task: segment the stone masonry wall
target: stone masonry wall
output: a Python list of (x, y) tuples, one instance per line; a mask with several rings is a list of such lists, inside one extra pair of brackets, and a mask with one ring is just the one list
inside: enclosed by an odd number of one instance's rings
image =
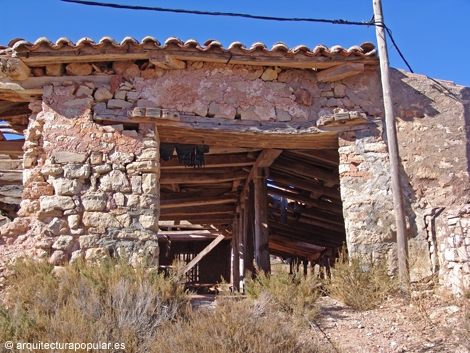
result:
[(139, 124), (137, 130), (127, 130), (121, 125), (100, 126), (92, 121), (93, 93), (96, 97), (100, 87), (94, 87), (93, 83), (79, 84), (70, 83), (62, 86), (49, 86), (44, 89), (43, 101), (30, 105), (34, 112), (25, 135), (24, 156), (24, 190), (19, 217), (2, 229), (2, 234), (12, 249), (37, 257), (49, 257), (50, 262), (57, 265), (80, 257), (88, 259), (110, 255), (128, 257), (133, 264), (142, 260), (154, 262), (158, 260), (159, 170), (159, 148), (155, 124)]

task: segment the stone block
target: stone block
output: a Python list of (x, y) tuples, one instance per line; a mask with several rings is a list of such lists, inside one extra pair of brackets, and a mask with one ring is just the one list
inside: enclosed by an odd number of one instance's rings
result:
[(273, 68), (270, 67), (265, 70), (261, 76), (261, 79), (265, 81), (270, 81), (274, 80), (278, 78), (278, 74), (281, 70), (277, 67)]
[(112, 169), (110, 164), (104, 164), (100, 165), (97, 165), (92, 167), (92, 169), (93, 173), (102, 174), (104, 174), (110, 172)]
[(102, 248), (90, 248), (92, 249), (87, 249), (85, 253), (85, 261), (102, 260), (107, 258), (110, 256), (109, 251), (108, 249)]
[(50, 230), (54, 235), (58, 235), (62, 233), (67, 231), (67, 222), (63, 220), (56, 217), (49, 222), (48, 227)]
[(62, 250), (55, 250), (52, 254), (48, 261), (49, 263), (58, 266), (56, 265), (61, 265), (65, 264), (68, 260), (68, 256), (66, 252)]
[(299, 104), (307, 106), (311, 106), (313, 102), (313, 97), (311, 93), (305, 89), (300, 89), (300, 88), (294, 91), (295, 98), (296, 96), (295, 102)]
[(158, 180), (156, 174), (152, 173), (145, 173), (143, 174), (142, 175), (142, 190), (144, 194), (157, 194), (158, 192)]
[(130, 163), (134, 160), (135, 156), (133, 153), (115, 152), (113, 152), (109, 154), (109, 159), (112, 163), (117, 164), (126, 164)]
[(114, 99), (110, 99), (107, 104), (107, 108), (110, 109), (130, 109), (133, 105), (133, 103), (132, 102), (128, 102), (124, 100)]
[(72, 249), (74, 242), (74, 237), (69, 235), (61, 235), (57, 239), (52, 246), (52, 249), (67, 251)]
[(126, 166), (127, 172), (128, 174), (133, 175), (143, 173), (159, 173), (159, 162), (154, 160), (150, 161), (140, 161), (131, 163)]
[(159, 160), (159, 150), (156, 148), (146, 148), (142, 150), (142, 152), (137, 158), (138, 161), (153, 160)]
[(73, 209), (76, 205), (70, 196), (42, 196), (39, 198), (40, 204), (40, 210), (46, 212), (56, 210), (60, 210), (64, 211), (69, 209)]
[(46, 65), (46, 75), (49, 76), (63, 76), (65, 71), (64, 65), (62, 64), (48, 64), (50, 65)]
[(64, 177), (67, 178), (81, 179), (85, 179), (89, 178), (91, 172), (91, 168), (89, 164), (85, 164), (81, 165), (77, 164), (68, 164), (63, 167), (64, 171)]
[(40, 169), (24, 169), (23, 172), (23, 185), (27, 185), (34, 182), (44, 182), (44, 178), (42, 174), (41, 173)]
[(118, 221), (112, 214), (105, 212), (93, 212), (85, 211), (83, 215), (83, 222), (85, 226), (90, 227), (100, 227), (109, 228), (107, 227), (119, 228), (122, 226)]
[(122, 130), (122, 135), (124, 136), (136, 138), (140, 136), (139, 135), (137, 131), (133, 130), (124, 130), (123, 132)]
[(127, 206), (133, 208), (140, 207), (140, 199), (139, 195), (128, 195), (126, 196), (127, 200)]
[(86, 160), (87, 156), (88, 155), (83, 153), (67, 152), (62, 151), (60, 152), (53, 152), (52, 155), (56, 163), (82, 163)]
[(93, 165), (98, 165), (102, 163), (103, 161), (103, 153), (99, 152), (92, 152), (90, 155), (90, 163)]
[(72, 215), (70, 215), (67, 217), (67, 221), (70, 228), (72, 229), (76, 229), (79, 227), (80, 223), (81, 220), (80, 215), (76, 214)]
[(283, 110), (276, 108), (275, 107), (276, 115), (276, 120), (279, 121), (283, 122), (290, 121), (292, 120), (292, 116), (287, 112)]
[(158, 209), (159, 205), (159, 200), (157, 196), (158, 195), (145, 194), (147, 195), (141, 195), (140, 198), (140, 207), (143, 209), (149, 209), (154, 210)]
[(113, 98), (113, 94), (106, 88), (105, 87), (101, 87), (96, 90), (94, 95), (95, 101), (100, 102), (106, 102), (111, 99)]
[(41, 173), (45, 176), (55, 176), (59, 175), (63, 172), (63, 168), (59, 165), (48, 165), (41, 168)]
[(334, 85), (334, 96), (337, 98), (342, 98), (346, 96), (346, 87), (344, 84), (337, 82)]
[(104, 191), (118, 191), (126, 193), (131, 191), (131, 187), (128, 179), (126, 175), (122, 171), (116, 170), (111, 171), (111, 172), (100, 177), (100, 184), (99, 188)]
[(116, 218), (123, 228), (124, 227), (129, 227), (131, 224), (131, 218), (129, 214), (127, 213), (123, 213), (125, 214), (117, 215)]
[(87, 76), (91, 74), (93, 70), (91, 65), (87, 63), (71, 63), (66, 66), (66, 69), (67, 75), (72, 76)]
[(90, 88), (85, 85), (80, 85), (75, 94), (78, 98), (85, 96), (91, 96), (93, 93), (93, 89)]
[(56, 195), (60, 195), (71, 196), (78, 194), (80, 190), (81, 190), (83, 185), (81, 181), (73, 179), (73, 180), (65, 178), (58, 178), (53, 180), (53, 185)]
[(124, 195), (120, 192), (116, 192), (113, 196), (114, 201), (117, 207), (118, 206), (124, 206), (125, 204), (125, 199)]
[(84, 235), (79, 237), (79, 242), (81, 250), (82, 249), (86, 249), (91, 248), (97, 246), (98, 242), (100, 238), (98, 235)]
[(143, 215), (139, 216), (139, 222), (144, 228), (156, 231), (158, 231), (158, 218), (156, 215), (150, 214), (152, 215)]
[(86, 211), (101, 211), (105, 209), (107, 202), (107, 198), (106, 194), (102, 193), (87, 193), (81, 197), (82, 204), (83, 206)]
[(114, 93), (114, 98), (117, 99), (122, 100), (126, 100), (126, 97), (127, 91), (123, 91), (119, 90)]

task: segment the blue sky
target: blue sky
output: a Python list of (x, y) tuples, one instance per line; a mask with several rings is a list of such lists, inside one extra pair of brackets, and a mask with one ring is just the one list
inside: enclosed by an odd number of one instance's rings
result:
[[(192, 38), (202, 43), (209, 39), (218, 39), (226, 48), (232, 41), (240, 41), (248, 46), (257, 41), (264, 42), (269, 48), (279, 40), (291, 46), (302, 44), (312, 47), (321, 44), (348, 47), (368, 41), (376, 43), (374, 28), (327, 24), (272, 22), (246, 19), (112, 9), (65, 3), (58, 0), (0, 0), (2, 16), (0, 35), (0, 45), (7, 45), (12, 38), (22, 38), (32, 41), (44, 36), (54, 41), (61, 37), (67, 37), (74, 41), (87, 36), (97, 41), (105, 35), (120, 41), (127, 35), (139, 40), (149, 35), (163, 42), (171, 35), (184, 40)], [(394, 38), (414, 71), (435, 78), (453, 81), (458, 84), (470, 86), (469, 58), (470, 54), (470, 0), (383, 0), (385, 23), (393, 32)], [(369, 21), (373, 15), (372, 0), (316, 0), (304, 1), (256, 0), (220, 1), (210, 0), (200, 1), (178, 0), (167, 1), (149, 0), (101, 0), (105, 2), (134, 5), (166, 7), (209, 11), (236, 12), (279, 17), (303, 17), (333, 19), (343, 19), (351, 21)], [(389, 42), (391, 66), (405, 69), (405, 65)]]

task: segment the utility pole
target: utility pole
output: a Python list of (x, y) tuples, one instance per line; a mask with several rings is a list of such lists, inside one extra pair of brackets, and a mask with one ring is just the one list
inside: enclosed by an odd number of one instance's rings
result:
[(388, 149), (390, 158), (392, 190), (397, 232), (397, 242), (399, 277), (403, 291), (407, 292), (409, 282), (407, 240), (406, 233), (405, 213), (400, 178), (400, 160), (399, 158), (396, 125), (392, 99), (392, 92), (390, 83), (389, 62), (386, 40), (381, 0), (373, 0), (374, 15), (375, 19), (377, 41), (380, 60), (381, 77), (385, 114), (385, 119)]

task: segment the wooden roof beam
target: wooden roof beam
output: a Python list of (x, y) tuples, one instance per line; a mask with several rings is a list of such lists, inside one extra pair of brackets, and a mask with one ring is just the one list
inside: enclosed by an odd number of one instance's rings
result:
[(345, 63), (317, 72), (317, 76), (318, 82), (332, 82), (336, 81), (352, 76), (356, 75), (364, 71), (364, 63)]
[(199, 206), (212, 205), (217, 205), (231, 203), (235, 203), (238, 201), (238, 197), (229, 195), (227, 196), (203, 197), (181, 198), (179, 199), (173, 198), (165, 200), (163, 198), (160, 202), (160, 209), (176, 208), (183, 207)]
[(22, 156), (23, 154), (23, 145), (25, 141), (23, 140), (11, 140), (7, 141), (0, 141), (0, 154), (3, 154), (13, 156)]

